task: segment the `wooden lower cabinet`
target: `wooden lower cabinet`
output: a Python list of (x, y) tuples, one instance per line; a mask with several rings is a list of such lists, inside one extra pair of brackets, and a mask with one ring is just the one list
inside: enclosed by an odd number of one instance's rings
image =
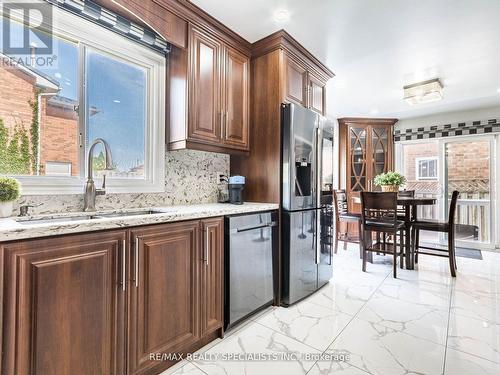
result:
[(2, 375), (54, 374), (63, 375), (87, 375), (158, 374), (174, 364), (175, 360), (165, 360), (165, 354), (192, 352), (223, 334), (223, 218), (216, 218), (134, 228), (126, 230), (63, 236), (47, 239), (29, 240), (0, 244), (2, 356), (0, 365)]
[(134, 245), (134, 265), (129, 307), (129, 349), (128, 358), (129, 374), (141, 374), (155, 368), (165, 368), (165, 363), (150, 358), (151, 354), (173, 353), (180, 352), (196, 343), (200, 339), (199, 314), (199, 290), (198, 271), (201, 261), (199, 239), (199, 221), (162, 225), (130, 231)]
[(214, 331), (222, 328), (223, 324), (223, 293), (222, 295), (224, 278), (223, 269), (223, 242), (223, 222), (220, 218), (202, 220), (203, 248), (203, 263), (201, 267), (201, 331), (202, 335), (206, 335)]
[(80, 374), (92, 375), (123, 374), (125, 370), (125, 340), (124, 336), (125, 294), (123, 287), (123, 264), (126, 247), (126, 231), (114, 231), (104, 233), (88, 234), (40, 240), (30, 240), (0, 245), (2, 272), (2, 353), (1, 374), (6, 375), (55, 374), (61, 375)]

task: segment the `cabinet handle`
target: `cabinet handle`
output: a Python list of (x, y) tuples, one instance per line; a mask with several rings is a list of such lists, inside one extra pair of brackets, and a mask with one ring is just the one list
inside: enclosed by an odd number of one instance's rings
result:
[(122, 290), (125, 291), (126, 289), (126, 242), (125, 238), (122, 242)]
[(225, 114), (222, 110), (220, 113), (220, 122), (222, 128), (224, 125), (224, 116)]
[(139, 237), (136, 237), (135, 240), (135, 286), (138, 287), (139, 285)]
[(205, 230), (205, 243), (204, 256), (204, 260), (207, 267), (209, 264), (209, 231), (207, 227)]

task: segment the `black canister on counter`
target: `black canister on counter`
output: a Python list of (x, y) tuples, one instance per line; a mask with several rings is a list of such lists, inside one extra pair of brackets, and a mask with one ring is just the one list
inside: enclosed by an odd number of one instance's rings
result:
[(229, 202), (233, 204), (243, 204), (244, 201), (243, 196), (243, 192), (245, 185), (245, 177), (243, 176), (233, 176), (229, 177), (229, 182), (228, 186), (229, 190)]

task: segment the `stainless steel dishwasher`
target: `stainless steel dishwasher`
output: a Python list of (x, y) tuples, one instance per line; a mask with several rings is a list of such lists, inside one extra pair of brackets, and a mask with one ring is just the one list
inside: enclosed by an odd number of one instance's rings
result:
[(277, 211), (272, 211), (253, 214), (225, 216), (225, 329), (229, 328), (261, 309), (272, 304), (277, 283), (275, 276), (278, 272), (274, 272), (277, 247)]

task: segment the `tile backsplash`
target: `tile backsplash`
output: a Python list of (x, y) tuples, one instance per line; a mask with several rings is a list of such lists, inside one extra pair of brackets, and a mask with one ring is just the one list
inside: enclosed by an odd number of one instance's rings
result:
[[(229, 155), (188, 150), (166, 152), (165, 159), (165, 192), (157, 193), (111, 194), (96, 197), (96, 210), (104, 210), (138, 208), (156, 206), (165, 206), (183, 204), (206, 203), (212, 203), (217, 201), (217, 191), (216, 176), (218, 172), (229, 174), (230, 159)], [(19, 205), (29, 204), (36, 206), (29, 211), (34, 215), (58, 212), (72, 212), (82, 211), (83, 205), (83, 183), (82, 186), (82, 194), (62, 195), (34, 195), (22, 196), (16, 204), (13, 214), (17, 216)]]

